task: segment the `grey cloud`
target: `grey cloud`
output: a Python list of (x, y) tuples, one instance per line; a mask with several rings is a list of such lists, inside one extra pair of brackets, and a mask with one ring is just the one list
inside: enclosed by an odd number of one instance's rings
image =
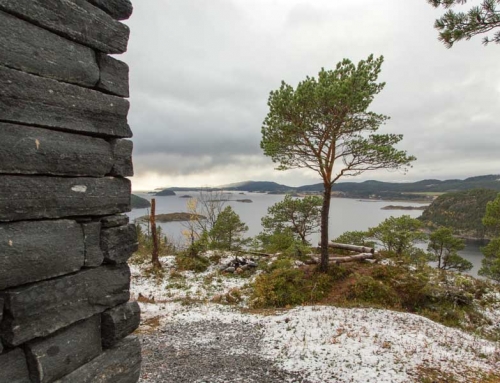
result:
[(164, 172), (172, 176), (187, 176), (192, 175), (199, 176), (210, 172), (223, 174), (228, 172), (237, 173), (244, 180), (252, 178), (256, 171), (264, 165), (269, 165), (269, 160), (261, 157), (242, 155), (229, 155), (225, 156), (176, 154), (163, 152), (165, 153), (146, 154), (140, 157), (141, 161), (134, 166), (137, 173), (155, 172), (159, 173)]
[(388, 84), (373, 104), (372, 110), (392, 116), (381, 132), (403, 133), (405, 137), (400, 147), (417, 156), (418, 160), (409, 174), (380, 172), (364, 175), (358, 179), (411, 179), (467, 176), (491, 172), (500, 167), (500, 160), (495, 147), (500, 138), (496, 115), (500, 107), (500, 68), (497, 64), (498, 46), (482, 47), (479, 38), (457, 44), (450, 51), (437, 41), (437, 33), (431, 26), (440, 13), (424, 1), (412, 2), (359, 0), (355, 1), (257, 0), (250, 2), (242, 0), (149, 0), (135, 3), (135, 14), (129, 23), (132, 30), (130, 47), (125, 59), (131, 66), (131, 102), (130, 123), (134, 131), (134, 158), (137, 175), (153, 170), (167, 176), (214, 174), (235, 177), (256, 175), (294, 184), (319, 182), (314, 172), (274, 172), (272, 163), (264, 157), (259, 146), (261, 123), (267, 112), (266, 102), (270, 91), (277, 88), (282, 80), (294, 85), (307, 75), (315, 76), (321, 67), (332, 68), (345, 56), (355, 62), (372, 54), (386, 56), (380, 78)]

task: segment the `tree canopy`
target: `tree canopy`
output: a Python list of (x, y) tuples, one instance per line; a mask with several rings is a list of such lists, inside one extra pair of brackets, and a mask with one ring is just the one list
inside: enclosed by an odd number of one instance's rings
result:
[(239, 250), (244, 244), (248, 243), (248, 239), (243, 238), (243, 234), (248, 230), (248, 226), (241, 222), (239, 215), (233, 211), (232, 207), (228, 206), (221, 211), (216, 220), (214, 225), (209, 234), (212, 239), (210, 246), (216, 249), (227, 250)]
[[(435, 8), (442, 7), (448, 10), (441, 18), (436, 20), (434, 26), (439, 31), (439, 40), (443, 42), (447, 48), (451, 48), (455, 42), (465, 39), (468, 40), (474, 36), (490, 32), (500, 26), (500, 11), (498, 7), (500, 0), (483, 0), (480, 5), (473, 6), (466, 12), (456, 12), (449, 8), (467, 3), (467, 0), (428, 0)], [(491, 42), (500, 43), (500, 31), (497, 30), (492, 36), (487, 36), (482, 39), (485, 45)]]
[(268, 214), (261, 220), (263, 228), (270, 233), (281, 232), (286, 228), (290, 229), (292, 233), (300, 239), (303, 244), (308, 244), (307, 236), (318, 231), (320, 225), (321, 207), (322, 203), (321, 198), (314, 196), (307, 196), (303, 198), (294, 198), (287, 194), (284, 199), (268, 208)]
[(427, 250), (431, 252), (434, 260), (438, 261), (438, 269), (443, 270), (452, 270), (465, 271), (469, 270), (473, 267), (472, 263), (458, 255), (457, 252), (465, 247), (465, 241), (460, 238), (454, 237), (451, 229), (449, 228), (443, 227), (430, 234), (428, 247)]
[(409, 165), (415, 158), (393, 147), (403, 138), (398, 134), (375, 134), (380, 127), (389, 117), (367, 110), (373, 100), (386, 84), (377, 82), (384, 57), (375, 58), (371, 54), (366, 60), (362, 60), (356, 65), (347, 59), (339, 62), (334, 70), (321, 69), (317, 78), (307, 77), (294, 88), (283, 81), (279, 89), (271, 92), (268, 101), (269, 111), (263, 123), (261, 146), (265, 154), (278, 164), (277, 169), (282, 170), (298, 168), (308, 168), (318, 173), (323, 181), (324, 189), (321, 222), (321, 270), (326, 271), (328, 267), (328, 221), (332, 184), (342, 177), (358, 175), (366, 171), (380, 169), (399, 169)]
[(389, 217), (377, 226), (368, 230), (368, 237), (372, 238), (380, 242), (388, 252), (392, 252), (399, 256), (410, 253), (413, 251), (415, 243), (423, 241), (426, 239), (426, 235), (420, 230), (422, 228), (422, 224), (419, 220), (412, 218), (408, 215), (404, 215), (400, 217)]

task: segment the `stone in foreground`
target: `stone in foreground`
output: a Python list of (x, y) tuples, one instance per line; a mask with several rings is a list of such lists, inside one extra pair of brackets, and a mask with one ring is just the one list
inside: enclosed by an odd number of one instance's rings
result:
[[(91, 4), (86, 0), (0, 0), (0, 9), (15, 15), (69, 39), (106, 53), (121, 53), (126, 52), (130, 31), (127, 26), (115, 20), (105, 12)], [(106, 0), (100, 2), (107, 2)]]
[(97, 267), (102, 264), (104, 259), (102, 251), (100, 247), (100, 240), (101, 222), (93, 222), (89, 223), (82, 224), (83, 234), (84, 234), (85, 254), (85, 261), (84, 263), (85, 267)]
[(30, 379), (26, 360), (24, 352), (19, 348), (6, 354), (0, 355), (0, 382), (5, 383), (31, 383)]
[(116, 264), (125, 263), (138, 248), (137, 235), (136, 229), (134, 224), (127, 224), (129, 225), (101, 230), (101, 248), (104, 254), (104, 259), (106, 263)]
[(98, 7), (102, 9), (107, 13), (114, 18), (118, 20), (125, 20), (129, 18), (133, 12), (133, 8), (132, 4), (130, 0), (88, 0), (93, 4)]
[(127, 336), (137, 329), (140, 323), (140, 308), (137, 302), (128, 302), (128, 303), (115, 307), (102, 313), (102, 343), (103, 347), (108, 348)]
[[(14, 124), (0, 122), (0, 169), (0, 173), (15, 174), (57, 175), (72, 176), (103, 176), (109, 174), (114, 165), (114, 156), (110, 144), (104, 139)], [(122, 156), (119, 162), (123, 163)]]
[(0, 291), (9, 287), (22, 285), (70, 273), (79, 270), (84, 264), (84, 246), (82, 229), (75, 221), (67, 220), (57, 221), (40, 221), (9, 223), (0, 223)]
[(126, 225), (129, 223), (129, 219), (127, 215), (111, 215), (113, 216), (108, 216), (101, 218), (102, 229), (103, 228), (107, 228), (121, 226)]
[(130, 279), (130, 272), (127, 265), (119, 265), (117, 266), (102, 266), (97, 268), (84, 270), (78, 273), (7, 290), (0, 293), (5, 300), (5, 315), (0, 330), (0, 335), (4, 344), (16, 346), (34, 338), (47, 336), (78, 321), (85, 319), (128, 301), (130, 297), (129, 289)]
[(29, 342), (26, 346), (27, 358), (30, 369), (32, 381), (40, 383), (48, 383), (66, 375), (99, 355), (102, 351), (100, 333), (100, 317), (98, 315), (86, 320), (75, 324), (49, 337)]
[[(3, 312), (4, 302), (3, 298), (0, 298), (0, 327), (1, 329), (1, 325), (3, 316)], [(3, 345), (0, 339), (0, 355), (3, 351)]]
[(63, 38), (55, 34), (6, 13), (0, 11), (0, 64), (30, 73), (62, 81), (89, 87), (94, 87), (99, 80), (99, 68), (96, 61), (96, 56), (93, 50)]
[(129, 108), (129, 102), (125, 99), (89, 89), (29, 74), (8, 68), (0, 65), (0, 115), (2, 121), (32, 125), (80, 133), (90, 133), (96, 135), (120, 138), (127, 138), (133, 136), (127, 121), (127, 116)]
[(138, 338), (131, 336), (126, 338), (90, 362), (71, 373), (60, 379), (55, 383), (135, 383), (139, 380), (141, 361), (141, 348)]
[(104, 215), (130, 211), (130, 183), (129, 179), (108, 177), (102, 178), (93, 178), (81, 177), (77, 178), (55, 177), (39, 177), (0, 175), (0, 221), (12, 221), (49, 218), (50, 219), (71, 216)]
[(98, 89), (108, 93), (123, 97), (129, 97), (129, 68), (127, 64), (110, 56), (102, 54), (97, 55), (100, 72), (100, 79), (97, 85)]
[(114, 163), (113, 167), (110, 174), (114, 176), (126, 177), (130, 177), (134, 175), (132, 159), (132, 155), (133, 145), (132, 141), (123, 139), (117, 139), (111, 141), (111, 149), (113, 153)]

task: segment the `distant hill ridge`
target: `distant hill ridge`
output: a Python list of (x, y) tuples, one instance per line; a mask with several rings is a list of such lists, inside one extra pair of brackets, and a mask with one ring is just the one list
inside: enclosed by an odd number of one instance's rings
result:
[[(341, 182), (334, 184), (333, 191), (345, 194), (344, 196), (365, 198), (374, 195), (380, 195), (384, 197), (396, 196), (401, 193), (419, 193), (430, 192), (437, 193), (459, 191), (480, 188), (500, 191), (500, 175), (485, 175), (467, 178), (463, 180), (457, 179), (444, 180), (430, 179), (409, 183), (383, 182), (374, 180), (370, 180), (362, 182)], [(302, 193), (309, 192), (321, 192), (323, 189), (323, 183), (294, 187), (268, 181), (247, 181), (224, 185), (213, 188), (194, 187), (196, 188), (176, 187), (166, 188), (163, 190), (180, 191), (217, 190), (259, 192), (277, 193), (298, 192)]]

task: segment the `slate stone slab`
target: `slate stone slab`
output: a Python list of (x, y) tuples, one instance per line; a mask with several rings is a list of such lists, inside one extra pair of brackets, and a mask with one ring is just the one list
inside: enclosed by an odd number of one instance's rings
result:
[(114, 18), (118, 20), (124, 20), (129, 18), (133, 12), (133, 8), (132, 3), (128, 0), (87, 0), (91, 3), (100, 8)]
[(84, 270), (77, 273), (20, 287), (13, 288), (0, 292), (0, 296), (5, 300), (5, 316), (0, 329), (0, 335), (5, 344), (16, 346), (37, 337), (43, 337), (51, 334), (58, 330), (78, 321), (88, 318), (120, 304), (127, 302), (129, 298), (130, 271), (127, 265), (120, 265), (116, 266), (102, 266), (97, 268)]
[[(0, 328), (1, 326), (3, 315), (4, 301), (1, 297), (0, 300)], [(0, 338), (0, 355), (3, 351), (3, 345)]]
[(59, 380), (55, 383), (135, 383), (139, 380), (141, 363), (141, 348), (139, 340), (135, 337), (131, 336), (124, 339), (113, 347), (107, 350), (102, 354), (85, 365)]
[(100, 78), (96, 88), (107, 93), (108, 93), (124, 97), (129, 97), (129, 68), (126, 63), (104, 54), (97, 54), (98, 62), (100, 70)]
[(137, 329), (140, 323), (140, 308), (137, 302), (128, 302), (128, 303), (121, 305), (106, 311), (101, 314), (102, 332), (102, 343), (103, 347), (108, 348), (127, 336)]
[[(80, 176), (103, 176), (110, 173), (115, 161), (110, 144), (103, 139), (27, 126), (0, 122), (0, 173), (15, 174), (34, 174)], [(123, 163), (123, 159), (118, 157), (119, 163)]]
[(103, 252), (105, 262), (113, 264), (125, 263), (138, 248), (137, 234), (136, 229), (134, 224), (127, 224), (129, 225), (106, 229), (101, 230), (101, 248)]
[(98, 315), (86, 320), (75, 324), (60, 331), (49, 337), (28, 342), (25, 348), (28, 363), (30, 367), (30, 375), (33, 382), (42, 383), (48, 383), (70, 373), (99, 355), (102, 351), (100, 333), (101, 335), (100, 316)]
[(31, 383), (25, 356), (24, 352), (18, 348), (8, 353), (0, 355), (0, 382), (5, 383)]
[(23, 20), (0, 11), (0, 64), (13, 68), (45, 77), (89, 87), (95, 86), (99, 80), (100, 73), (95, 54), (92, 49), (73, 42)]
[(126, 51), (130, 31), (127, 26), (115, 20), (101, 9), (84, 0), (0, 0), (0, 9), (24, 19), (67, 38), (106, 53), (122, 53)]
[(127, 121), (127, 116), (129, 108), (129, 102), (125, 99), (78, 86), (29, 74), (0, 65), (0, 116), (3, 121), (44, 127), (80, 133), (87, 133), (95, 135), (118, 138), (127, 138), (133, 136)]
[(84, 237), (85, 253), (85, 261), (84, 263), (85, 267), (97, 267), (102, 264), (104, 259), (102, 251), (100, 247), (100, 240), (101, 222), (93, 222), (91, 223), (82, 224), (83, 233)]
[(114, 176), (128, 177), (134, 175), (132, 157), (133, 143), (129, 140), (120, 139), (116, 140), (111, 140), (111, 149), (113, 153), (114, 161), (113, 167), (110, 174)]
[(129, 222), (129, 217), (126, 215), (111, 215), (113, 216), (108, 216), (101, 218), (102, 229), (103, 228), (107, 228), (120, 226), (127, 225)]
[(65, 220), (57, 221), (40, 221), (9, 223), (0, 223), (0, 290), (71, 273), (80, 269), (84, 263), (84, 246), (82, 229), (75, 221)]
[(13, 176), (9, 175), (0, 175), (0, 221), (13, 221), (33, 219), (54, 218), (88, 215), (101, 215), (112, 214), (130, 211), (130, 183), (129, 179), (108, 177), (102, 178), (92, 178), (82, 177), (78, 178)]

